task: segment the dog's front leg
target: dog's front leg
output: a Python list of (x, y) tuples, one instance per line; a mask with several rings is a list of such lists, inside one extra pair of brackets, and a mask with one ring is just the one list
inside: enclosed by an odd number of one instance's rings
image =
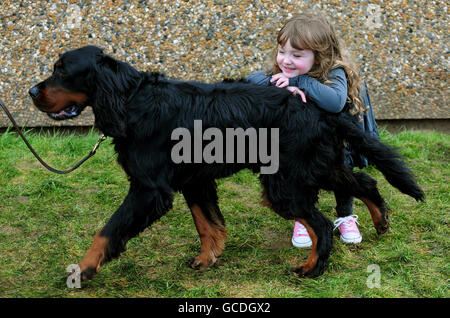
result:
[(203, 181), (196, 184), (190, 184), (183, 189), (183, 193), (192, 214), (196, 228), (200, 238), (201, 248), (201, 253), (192, 260), (191, 267), (195, 269), (204, 270), (209, 268), (214, 265), (221, 254), (224, 248), (226, 236), (225, 222), (218, 205), (218, 199), (216, 189), (216, 184), (213, 180), (207, 181)]
[(96, 235), (90, 248), (80, 263), (81, 277), (82, 280), (91, 279), (95, 274), (99, 272), (101, 266), (112, 259), (119, 257), (122, 252), (126, 250), (126, 244), (128, 240), (136, 236), (155, 221), (165, 214), (171, 208), (173, 199), (172, 194), (153, 189), (149, 189), (132, 182), (129, 192), (124, 201), (108, 222)]

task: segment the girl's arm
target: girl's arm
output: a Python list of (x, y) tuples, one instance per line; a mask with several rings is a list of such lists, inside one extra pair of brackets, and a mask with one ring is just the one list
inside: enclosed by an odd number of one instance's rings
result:
[(347, 83), (345, 71), (341, 68), (337, 68), (330, 71), (329, 77), (328, 79), (333, 83), (328, 86), (321, 83), (315, 79), (307, 75), (303, 75), (289, 79), (289, 86), (294, 86), (299, 88), (305, 92), (307, 96), (314, 100), (319, 107), (329, 112), (338, 113), (344, 108), (347, 97)]
[(265, 75), (263, 71), (258, 71), (260, 72), (252, 73), (245, 79), (251, 83), (259, 85), (269, 86), (271, 85), (270, 80), (271, 76), (269, 76)]
[[(254, 84), (267, 86), (276, 85), (273, 83), (271, 83), (271, 76), (269, 76), (265, 75), (263, 71), (260, 71), (249, 75), (246, 79), (249, 82)], [(295, 87), (285, 87), (289, 90), (295, 95), (299, 95), (301, 97), (302, 101), (306, 103), (306, 97), (304, 93), (299, 89)]]

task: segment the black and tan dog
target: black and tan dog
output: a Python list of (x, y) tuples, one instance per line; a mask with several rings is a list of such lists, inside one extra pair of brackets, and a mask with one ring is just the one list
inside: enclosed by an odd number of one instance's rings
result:
[(330, 190), (340, 195), (359, 198), (367, 205), (378, 233), (384, 233), (389, 226), (385, 203), (376, 186), (376, 181), (363, 172), (354, 172), (344, 165), (344, 140), (352, 144), (353, 148), (367, 157), (384, 175), (393, 186), (417, 200), (423, 200), (424, 194), (416, 183), (412, 174), (393, 149), (364, 134), (348, 115), (324, 113), (312, 103), (304, 103), (285, 89), (258, 86), (240, 81), (209, 84), (169, 80), (159, 74), (140, 72), (132, 67), (105, 54), (98, 47), (88, 46), (67, 52), (57, 60), (52, 76), (32, 88), (29, 92), (36, 106), (54, 119), (62, 120), (77, 117), (89, 104), (93, 109), (96, 125), (106, 136), (112, 136), (119, 162), (129, 177), (130, 189), (124, 201), (108, 222), (97, 234), (90, 249), (80, 263), (83, 279), (92, 278), (102, 265), (121, 254), (125, 250), (127, 241), (136, 236), (171, 209), (174, 190), (182, 192), (192, 213), (201, 242), (201, 253), (191, 262), (194, 268), (205, 269), (213, 265), (222, 252), (226, 235), (224, 220), (219, 208), (215, 179), (229, 176), (246, 167), (258, 173), (262, 162), (244, 163), (176, 163), (171, 160), (171, 150), (174, 145), (171, 135), (175, 128), (183, 127), (194, 133), (194, 120), (201, 120), (204, 128), (214, 127), (224, 132), (227, 127), (279, 128), (279, 168), (275, 174), (260, 174), (264, 201), (270, 208), (284, 218), (298, 220), (306, 227), (313, 243), (310, 255), (306, 263), (293, 270), (300, 276), (314, 277), (323, 274), (332, 245), (332, 223), (315, 207), (320, 189)]

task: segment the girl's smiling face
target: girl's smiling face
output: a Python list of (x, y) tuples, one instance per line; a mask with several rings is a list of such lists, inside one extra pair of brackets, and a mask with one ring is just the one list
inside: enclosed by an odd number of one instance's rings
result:
[(314, 55), (313, 51), (308, 49), (300, 50), (296, 49), (291, 46), (290, 41), (286, 41), (285, 45), (282, 47), (279, 45), (276, 59), (278, 66), (282, 72), (286, 77), (291, 78), (308, 73), (312, 68), (314, 64)]

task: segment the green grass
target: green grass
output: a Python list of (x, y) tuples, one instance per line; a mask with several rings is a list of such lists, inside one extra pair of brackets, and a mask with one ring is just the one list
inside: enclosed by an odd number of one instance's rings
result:
[[(287, 221), (260, 205), (260, 187), (256, 176), (247, 171), (219, 181), (220, 206), (227, 223), (228, 237), (223, 255), (214, 267), (204, 272), (192, 270), (188, 265), (189, 260), (199, 253), (199, 239), (189, 211), (181, 195), (176, 194), (173, 210), (127, 244), (128, 250), (118, 259), (107, 264), (93, 280), (82, 284), (82, 289), (67, 289), (65, 271), (68, 265), (79, 262), (88, 249), (96, 232), (102, 227), (122, 201), (128, 191), (128, 180), (118, 165), (110, 140), (103, 143), (96, 155), (74, 173), (62, 176), (49, 173), (37, 162), (18, 136), (8, 131), (0, 136), (0, 297), (270, 297), (449, 297), (449, 230), (450, 136), (445, 134), (404, 131), (398, 134), (392, 134), (382, 129), (382, 140), (399, 148), (426, 193), (426, 203), (417, 203), (388, 184), (376, 169), (367, 169), (368, 173), (378, 180), (380, 190), (389, 205), (391, 228), (386, 234), (378, 236), (373, 228), (369, 213), (360, 201), (355, 202), (355, 211), (358, 215), (363, 241), (359, 246), (345, 245), (336, 234), (328, 270), (317, 279), (298, 279), (292, 273), (292, 268), (304, 262), (308, 257), (309, 249), (295, 249), (290, 244), (293, 222)], [(28, 132), (27, 136), (43, 158), (57, 168), (66, 169), (88, 153), (99, 137), (94, 131), (85, 136), (36, 134)], [(318, 206), (331, 220), (335, 219), (333, 194), (322, 192)], [(380, 284), (378, 288), (368, 288), (367, 283), (370, 274), (367, 269), (372, 263), (380, 267)]]

